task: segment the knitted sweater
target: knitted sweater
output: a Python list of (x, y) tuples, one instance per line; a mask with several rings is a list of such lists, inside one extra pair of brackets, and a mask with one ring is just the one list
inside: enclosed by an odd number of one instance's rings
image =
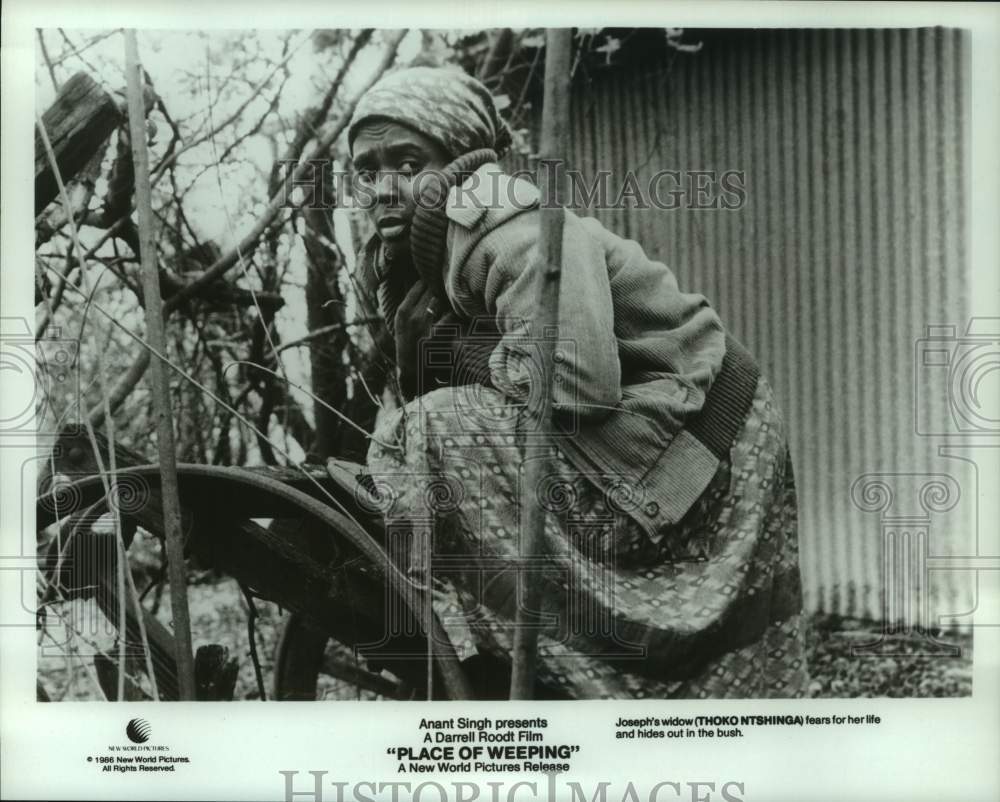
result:
[[(592, 478), (657, 541), (666, 527), (679, 521), (707, 487), (747, 415), (759, 376), (753, 361), (727, 333), (703, 295), (682, 293), (670, 269), (648, 258), (637, 243), (614, 235), (592, 218), (582, 218), (566, 210), (553, 405), (559, 446), (580, 472)], [(481, 167), (448, 194), (443, 286), (460, 319), (495, 333), (487, 356), (491, 384), (516, 400), (537, 391), (537, 333), (530, 328), (537, 307), (539, 192), (532, 183), (505, 175), (494, 162)]]

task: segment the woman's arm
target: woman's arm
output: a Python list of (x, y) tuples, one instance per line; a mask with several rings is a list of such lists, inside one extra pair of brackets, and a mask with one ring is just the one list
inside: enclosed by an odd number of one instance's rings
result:
[[(531, 328), (537, 312), (541, 270), (538, 251), (539, 213), (536, 209), (515, 215), (483, 235), (461, 264), (451, 266), (458, 273), (449, 277), (448, 286), (461, 288), (459, 296), (452, 299), (467, 316), (488, 315), (495, 321), (502, 338), (490, 357), (491, 380), (505, 394), (522, 401), (530, 395), (540, 375), (537, 343), (542, 333)], [(621, 372), (615, 331), (612, 299), (603, 247), (592, 237), (574, 214), (566, 214), (563, 241), (563, 260), (560, 291), (559, 320), (553, 402), (555, 411), (571, 412), (582, 419), (598, 420), (610, 414), (621, 400)]]

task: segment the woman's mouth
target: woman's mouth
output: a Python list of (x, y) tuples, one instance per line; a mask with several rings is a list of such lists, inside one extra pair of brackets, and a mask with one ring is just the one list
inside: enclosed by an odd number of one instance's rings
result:
[(397, 239), (404, 234), (407, 228), (408, 224), (403, 218), (390, 216), (381, 219), (377, 224), (377, 228), (382, 239), (387, 240)]

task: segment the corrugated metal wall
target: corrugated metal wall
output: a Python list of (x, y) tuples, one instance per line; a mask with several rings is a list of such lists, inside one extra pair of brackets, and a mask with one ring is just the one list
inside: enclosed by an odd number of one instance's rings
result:
[[(599, 70), (576, 82), (568, 160), (587, 177), (602, 169), (613, 171), (612, 186), (632, 170), (643, 187), (657, 170), (738, 170), (746, 173), (746, 204), (738, 210), (605, 209), (594, 212), (612, 230), (635, 239), (676, 272), (683, 288), (705, 293), (734, 333), (758, 356), (786, 411), (800, 492), (802, 566), (809, 607), (816, 610), (877, 617), (882, 615), (883, 520), (851, 500), (851, 486), (864, 473), (906, 473), (892, 482), (922, 483), (921, 475), (946, 474), (964, 482), (957, 462), (936, 456), (938, 442), (914, 433), (914, 392), (924, 392), (913, 349), (928, 324), (965, 324), (967, 299), (964, 204), (968, 42), (961, 30), (916, 29), (705, 32), (703, 49), (694, 55), (652, 50), (617, 69)], [(969, 510), (963, 503), (926, 521), (930, 554), (968, 554)], [(936, 613), (959, 612), (970, 609), (967, 573), (935, 572)], [(947, 415), (942, 401), (931, 414)]]

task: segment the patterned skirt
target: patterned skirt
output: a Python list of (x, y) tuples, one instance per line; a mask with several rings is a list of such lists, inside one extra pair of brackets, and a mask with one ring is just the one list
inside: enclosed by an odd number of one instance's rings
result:
[[(521, 409), (498, 392), (479, 386), (446, 387), (433, 391), (384, 416), (373, 436), (367, 464), (394, 548), (416, 582), (432, 587), (433, 606), (461, 658), (509, 666), (519, 589), (529, 573), (542, 585), (542, 603), (536, 619), (539, 630), (538, 687), (553, 698), (762, 698), (804, 696), (808, 683), (802, 631), (795, 490), (782, 421), (768, 385), (761, 379), (749, 416), (736, 442), (700, 501), (655, 543), (631, 516), (629, 507), (572, 466), (555, 441), (549, 447), (548, 472), (535, 488), (523, 488), (526, 443), (520, 422)], [(547, 512), (541, 555), (527, 564), (519, 561), (520, 508), (525, 503), (541, 504)]]

